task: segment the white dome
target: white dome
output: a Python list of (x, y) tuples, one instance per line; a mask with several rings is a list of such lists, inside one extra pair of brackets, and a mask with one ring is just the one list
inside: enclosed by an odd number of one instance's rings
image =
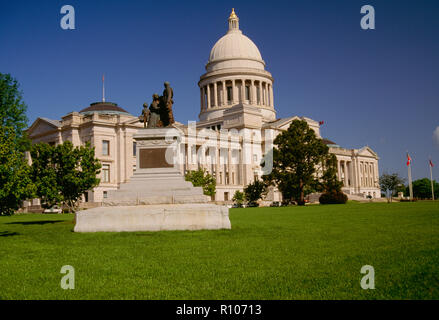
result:
[(238, 68), (247, 68), (263, 70), (265, 69), (265, 64), (257, 46), (247, 36), (243, 35), (241, 30), (239, 30), (239, 19), (233, 10), (228, 20), (229, 22), (229, 28), (228, 33), (218, 40), (211, 50), (209, 60), (206, 66), (206, 70), (209, 72), (221, 69)]
[(234, 59), (234, 58), (247, 59), (263, 62), (261, 55), (256, 45), (246, 36), (241, 33), (243, 32), (238, 32), (230, 32), (228, 33), (218, 40), (212, 49), (210, 54), (209, 63), (214, 62), (219, 60)]

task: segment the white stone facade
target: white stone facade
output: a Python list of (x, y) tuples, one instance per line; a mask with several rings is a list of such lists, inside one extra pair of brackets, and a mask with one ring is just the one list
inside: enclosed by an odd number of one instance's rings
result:
[(27, 131), (33, 143), (45, 142), (51, 144), (56, 145), (68, 140), (72, 142), (74, 146), (85, 145), (86, 142), (90, 142), (91, 146), (95, 148), (96, 157), (101, 161), (102, 165), (100, 177), (101, 181), (100, 185), (88, 193), (84, 199), (88, 202), (96, 202), (100, 203), (110, 190), (116, 190), (121, 183), (128, 181), (136, 167), (136, 160), (133, 136), (139, 128), (144, 127), (137, 118), (124, 111), (102, 110), (98, 107), (111, 106), (107, 109), (117, 109), (109, 103), (99, 103), (94, 105), (97, 110), (93, 110), (93, 105), (85, 110), (92, 108), (92, 111), (80, 112), (72, 112), (63, 117), (61, 121), (46, 119), (48, 118), (38, 118)]
[[(321, 139), (319, 122), (305, 117), (294, 116), (277, 120), (273, 92), (273, 77), (265, 68), (265, 63), (257, 47), (239, 28), (239, 19), (233, 11), (228, 20), (229, 30), (212, 48), (206, 68), (206, 73), (201, 76), (198, 85), (200, 89), (200, 108), (199, 121), (193, 126), (176, 123), (175, 127), (184, 133), (185, 141), (181, 145), (180, 172), (204, 168), (216, 177), (217, 183), (217, 190), (214, 201), (230, 202), (236, 190), (241, 190), (263, 174), (260, 164), (262, 158), (269, 148), (269, 143), (295, 119), (304, 119)], [(109, 177), (107, 182), (105, 173), (101, 171), (101, 184), (88, 194), (88, 201), (101, 203), (110, 190), (116, 190), (120, 184), (128, 181), (136, 168), (136, 158), (133, 151), (133, 136), (142, 125), (138, 119), (117, 106), (102, 102), (91, 106), (81, 111), (68, 114), (59, 121), (39, 117), (28, 130), (30, 136), (33, 142), (61, 143), (67, 140), (72, 141), (74, 145), (80, 145), (89, 140), (96, 149), (96, 155), (109, 169)], [(338, 177), (344, 183), (343, 191), (349, 195), (370, 196), (374, 198), (381, 197), (379, 185), (378, 156), (371, 148), (345, 149), (324, 138), (325, 143), (330, 147), (330, 152), (336, 155), (338, 162)], [(266, 197), (270, 201), (281, 201), (281, 195), (273, 188)], [(211, 144), (206, 144), (206, 137), (211, 137)], [(110, 151), (105, 155), (102, 148), (106, 149)]]

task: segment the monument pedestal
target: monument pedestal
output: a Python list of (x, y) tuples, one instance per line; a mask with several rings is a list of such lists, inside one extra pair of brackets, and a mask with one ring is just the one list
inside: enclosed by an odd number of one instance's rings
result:
[(154, 129), (140, 129), (134, 136), (137, 149), (137, 169), (133, 176), (128, 183), (122, 184), (118, 190), (109, 192), (108, 198), (104, 200), (103, 206), (78, 212), (76, 218), (75, 232), (90, 232), (107, 231), (111, 232), (130, 231), (190, 230), (211, 229), (231, 229), (227, 207), (208, 203), (209, 197), (204, 195), (201, 187), (193, 187), (192, 183), (185, 180), (179, 169), (180, 145), (182, 133), (176, 128), (156, 128)]

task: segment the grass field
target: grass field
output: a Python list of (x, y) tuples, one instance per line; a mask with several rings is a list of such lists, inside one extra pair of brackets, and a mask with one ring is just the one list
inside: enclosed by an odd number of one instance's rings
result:
[[(178, 231), (152, 232), (79, 234), (73, 232), (73, 215), (23, 215), (0, 218), (0, 299), (439, 299), (439, 202), (418, 202), (414, 203), (349, 203), (345, 205), (233, 209), (229, 211), (233, 230), (182, 232)], [(372, 265), (375, 270), (375, 290), (363, 290), (360, 286), (361, 275), (360, 270), (363, 265)], [(62, 265), (72, 265), (75, 269), (75, 290), (63, 290), (60, 286)]]

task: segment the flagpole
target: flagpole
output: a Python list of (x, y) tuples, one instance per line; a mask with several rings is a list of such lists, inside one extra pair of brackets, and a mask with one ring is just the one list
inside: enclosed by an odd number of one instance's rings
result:
[(103, 85), (102, 89), (102, 93), (103, 99), (102, 97), (102, 102), (105, 102), (105, 85), (104, 80), (104, 76), (103, 74), (102, 81)]
[(431, 186), (432, 194), (432, 198), (433, 202), (435, 200), (434, 195), (434, 186), (433, 182), (432, 169), (431, 161), (430, 159), (429, 168), (430, 166), (430, 170)]
[(413, 192), (412, 185), (411, 168), (411, 164), (410, 162), (408, 169), (408, 173), (409, 185), (410, 201), (414, 200), (413, 199)]
[(409, 187), (410, 201), (413, 201), (413, 192), (412, 185), (411, 168), (411, 159), (407, 151), (408, 165), (408, 173)]

